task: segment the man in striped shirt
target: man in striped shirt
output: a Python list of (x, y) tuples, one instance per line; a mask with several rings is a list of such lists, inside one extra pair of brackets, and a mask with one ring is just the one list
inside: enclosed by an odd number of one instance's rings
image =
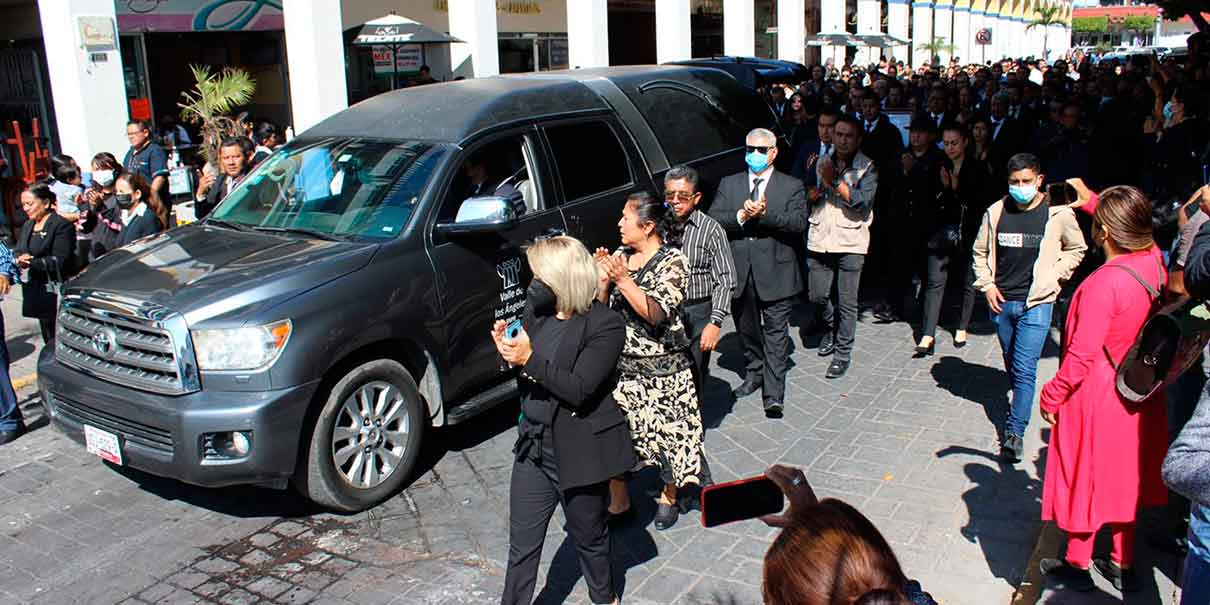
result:
[(667, 172), (665, 178), (665, 200), (685, 226), (682, 248), (688, 262), (689, 276), (682, 308), (690, 334), (696, 385), (700, 396), (709, 359), (709, 353), (717, 347), (722, 323), (729, 314), (735, 279), (735, 270), (726, 234), (717, 221), (696, 208), (702, 198), (698, 186), (698, 174), (692, 167), (678, 165)]

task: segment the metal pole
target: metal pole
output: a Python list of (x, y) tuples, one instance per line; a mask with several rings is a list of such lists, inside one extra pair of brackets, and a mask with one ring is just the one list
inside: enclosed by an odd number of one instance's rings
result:
[(392, 66), (391, 89), (393, 92), (397, 87), (397, 52), (398, 44), (391, 44), (392, 56)]

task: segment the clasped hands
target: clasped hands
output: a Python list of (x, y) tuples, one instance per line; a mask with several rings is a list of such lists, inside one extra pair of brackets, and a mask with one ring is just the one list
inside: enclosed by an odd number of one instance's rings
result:
[(508, 324), (503, 320), (496, 320), (490, 333), (498, 352), (503, 359), (512, 366), (523, 366), (528, 362), (532, 354), (531, 342), (526, 331), (522, 328), (514, 338), (508, 338), (505, 333)]
[(613, 255), (603, 247), (595, 249), (594, 259), (599, 270), (599, 281), (602, 288), (606, 287), (610, 284), (621, 284), (631, 279), (626, 257), (619, 255)]
[(764, 216), (767, 211), (766, 197), (762, 194), (759, 200), (756, 201), (746, 200), (740, 210), (743, 220), (746, 221)]

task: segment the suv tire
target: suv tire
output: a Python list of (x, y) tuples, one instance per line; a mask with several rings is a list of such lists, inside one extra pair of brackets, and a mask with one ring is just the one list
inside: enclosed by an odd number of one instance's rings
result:
[(370, 508), (393, 495), (414, 470), (428, 420), (423, 402), (413, 378), (401, 364), (393, 360), (379, 359), (356, 366), (332, 386), (314, 423), (301, 464), (295, 471), (295, 486), (303, 495), (319, 505), (338, 511), (357, 512)]

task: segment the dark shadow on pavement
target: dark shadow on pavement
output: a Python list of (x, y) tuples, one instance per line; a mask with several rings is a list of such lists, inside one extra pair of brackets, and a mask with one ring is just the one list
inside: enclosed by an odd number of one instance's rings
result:
[(720, 427), (724, 419), (733, 411), (736, 401), (731, 389), (731, 385), (723, 379), (708, 375), (699, 398), (701, 415), (705, 429), (716, 429)]
[(10, 358), (10, 365), (24, 359), (35, 352), (36, 346), (33, 339), (40, 339), (40, 334), (28, 333), (6, 341)]
[(725, 334), (721, 337), (715, 351), (718, 359), (718, 367), (734, 372), (742, 381), (746, 372), (746, 365), (740, 336), (737, 332), (733, 331)]
[(969, 362), (961, 357), (948, 355), (939, 359), (931, 368), (931, 374), (939, 387), (954, 395), (982, 406), (988, 419), (999, 435), (1008, 411), (1009, 401), (1006, 393), (1011, 389), (1006, 372), (1002, 369)]

